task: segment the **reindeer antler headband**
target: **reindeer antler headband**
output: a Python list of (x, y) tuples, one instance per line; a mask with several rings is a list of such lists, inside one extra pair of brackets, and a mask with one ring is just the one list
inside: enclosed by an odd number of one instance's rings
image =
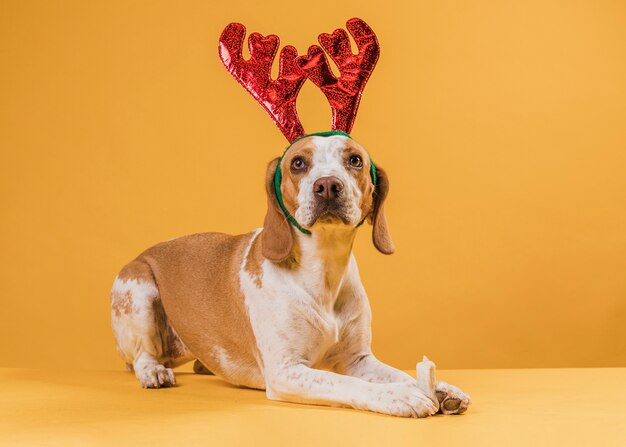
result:
[[(306, 56), (299, 56), (294, 46), (285, 46), (280, 53), (278, 78), (274, 81), (271, 77), (271, 68), (281, 40), (275, 35), (263, 36), (256, 32), (249, 35), (248, 44), (250, 60), (243, 60), (242, 51), (246, 30), (244, 25), (232, 22), (224, 30), (220, 38), (218, 50), (221, 61), (234, 78), (257, 100), (270, 116), (290, 143), (282, 157), (295, 141), (310, 135), (327, 136), (340, 134), (352, 138), (349, 134), (353, 126), (363, 90), (378, 60), (380, 49), (376, 36), (369, 26), (360, 18), (352, 18), (345, 24), (357, 44), (358, 54), (352, 53), (349, 37), (345, 30), (337, 29), (331, 34), (321, 33), (317, 38), (321, 46), (311, 45)], [(307, 77), (326, 95), (332, 111), (332, 131), (306, 134), (297, 113), (296, 98)], [(300, 226), (284, 205), (280, 189), (281, 175), (279, 162), (275, 176), (275, 190), (279, 204), (288, 220), (304, 234), (311, 233)], [(322, 47), (326, 51), (338, 67), (340, 74), (338, 79), (332, 72)], [(377, 181), (374, 163), (370, 159), (372, 183), (376, 186)]]
[[(344, 29), (337, 29), (331, 34), (321, 33), (318, 38), (321, 47), (313, 44), (306, 55), (298, 57), (297, 50), (292, 46), (286, 46), (280, 51), (279, 74), (276, 80), (271, 79), (271, 68), (280, 43), (278, 36), (272, 35), (265, 37), (258, 33), (252, 33), (249, 37), (248, 44), (250, 56), (249, 60), (243, 60), (242, 51), (246, 29), (241, 23), (231, 23), (225, 28), (219, 40), (219, 56), (226, 68), (232, 75), (264, 108), (290, 143), (298, 138), (306, 135), (297, 113), (296, 98), (307, 77), (326, 95), (332, 110), (332, 130), (342, 131), (349, 134), (353, 126), (363, 89), (377, 62), (380, 50), (376, 36), (368, 25), (361, 19), (352, 18), (345, 25), (357, 44), (358, 54), (352, 53), (348, 35)], [(340, 75), (339, 79), (332, 74), (324, 49), (339, 68)]]

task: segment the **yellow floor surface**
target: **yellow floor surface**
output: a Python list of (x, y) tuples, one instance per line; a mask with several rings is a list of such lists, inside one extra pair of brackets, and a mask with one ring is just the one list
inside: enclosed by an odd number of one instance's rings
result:
[(352, 410), (273, 402), (266, 399), (263, 392), (234, 387), (215, 377), (197, 375), (183, 371), (177, 374), (179, 386), (170, 389), (142, 390), (131, 373), (119, 371), (102, 372), (52, 369), (42, 370), (0, 368), (0, 445), (77, 446), (102, 445), (214, 445), (284, 445), (300, 447), (310, 445), (379, 445), (534, 446), (626, 446), (626, 368), (574, 369), (462, 370), (438, 371), (438, 378), (460, 386), (472, 396), (473, 403), (468, 412), (460, 416), (437, 416), (425, 419), (405, 419)]

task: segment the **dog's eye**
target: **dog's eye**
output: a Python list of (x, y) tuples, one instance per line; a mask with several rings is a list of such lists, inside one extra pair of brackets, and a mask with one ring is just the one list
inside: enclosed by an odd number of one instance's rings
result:
[(306, 164), (304, 160), (300, 157), (297, 157), (292, 160), (291, 167), (292, 169), (297, 171), (302, 170), (306, 168)]
[(363, 166), (363, 162), (360, 156), (356, 155), (352, 155), (351, 157), (350, 155), (349, 162), (350, 166), (354, 167), (355, 168), (362, 168)]

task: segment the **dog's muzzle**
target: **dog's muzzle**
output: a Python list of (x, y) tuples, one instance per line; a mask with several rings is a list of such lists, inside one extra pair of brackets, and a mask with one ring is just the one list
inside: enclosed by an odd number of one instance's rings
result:
[(344, 184), (336, 177), (329, 176), (323, 177), (316, 180), (313, 185), (313, 191), (316, 202), (314, 212), (314, 222), (322, 221), (330, 223), (339, 219), (345, 224), (350, 224), (349, 219), (345, 211), (344, 200)]

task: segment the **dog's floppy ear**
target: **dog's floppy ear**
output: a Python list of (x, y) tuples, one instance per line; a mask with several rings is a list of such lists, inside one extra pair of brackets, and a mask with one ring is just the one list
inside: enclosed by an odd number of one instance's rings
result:
[(268, 164), (265, 181), (266, 188), (268, 209), (265, 217), (263, 230), (261, 234), (262, 250), (262, 255), (271, 261), (278, 262), (285, 260), (291, 253), (293, 245), (293, 238), (290, 225), (279, 204), (276, 195), (274, 187), (274, 180), (275, 174), (280, 158), (276, 158)]
[(386, 172), (381, 168), (376, 165), (376, 171), (377, 183), (374, 194), (372, 215), (371, 220), (373, 226), (372, 237), (374, 246), (383, 254), (390, 254), (394, 253), (395, 249), (393, 242), (390, 236), (388, 227), (384, 211), (384, 203), (389, 191), (389, 181)]

